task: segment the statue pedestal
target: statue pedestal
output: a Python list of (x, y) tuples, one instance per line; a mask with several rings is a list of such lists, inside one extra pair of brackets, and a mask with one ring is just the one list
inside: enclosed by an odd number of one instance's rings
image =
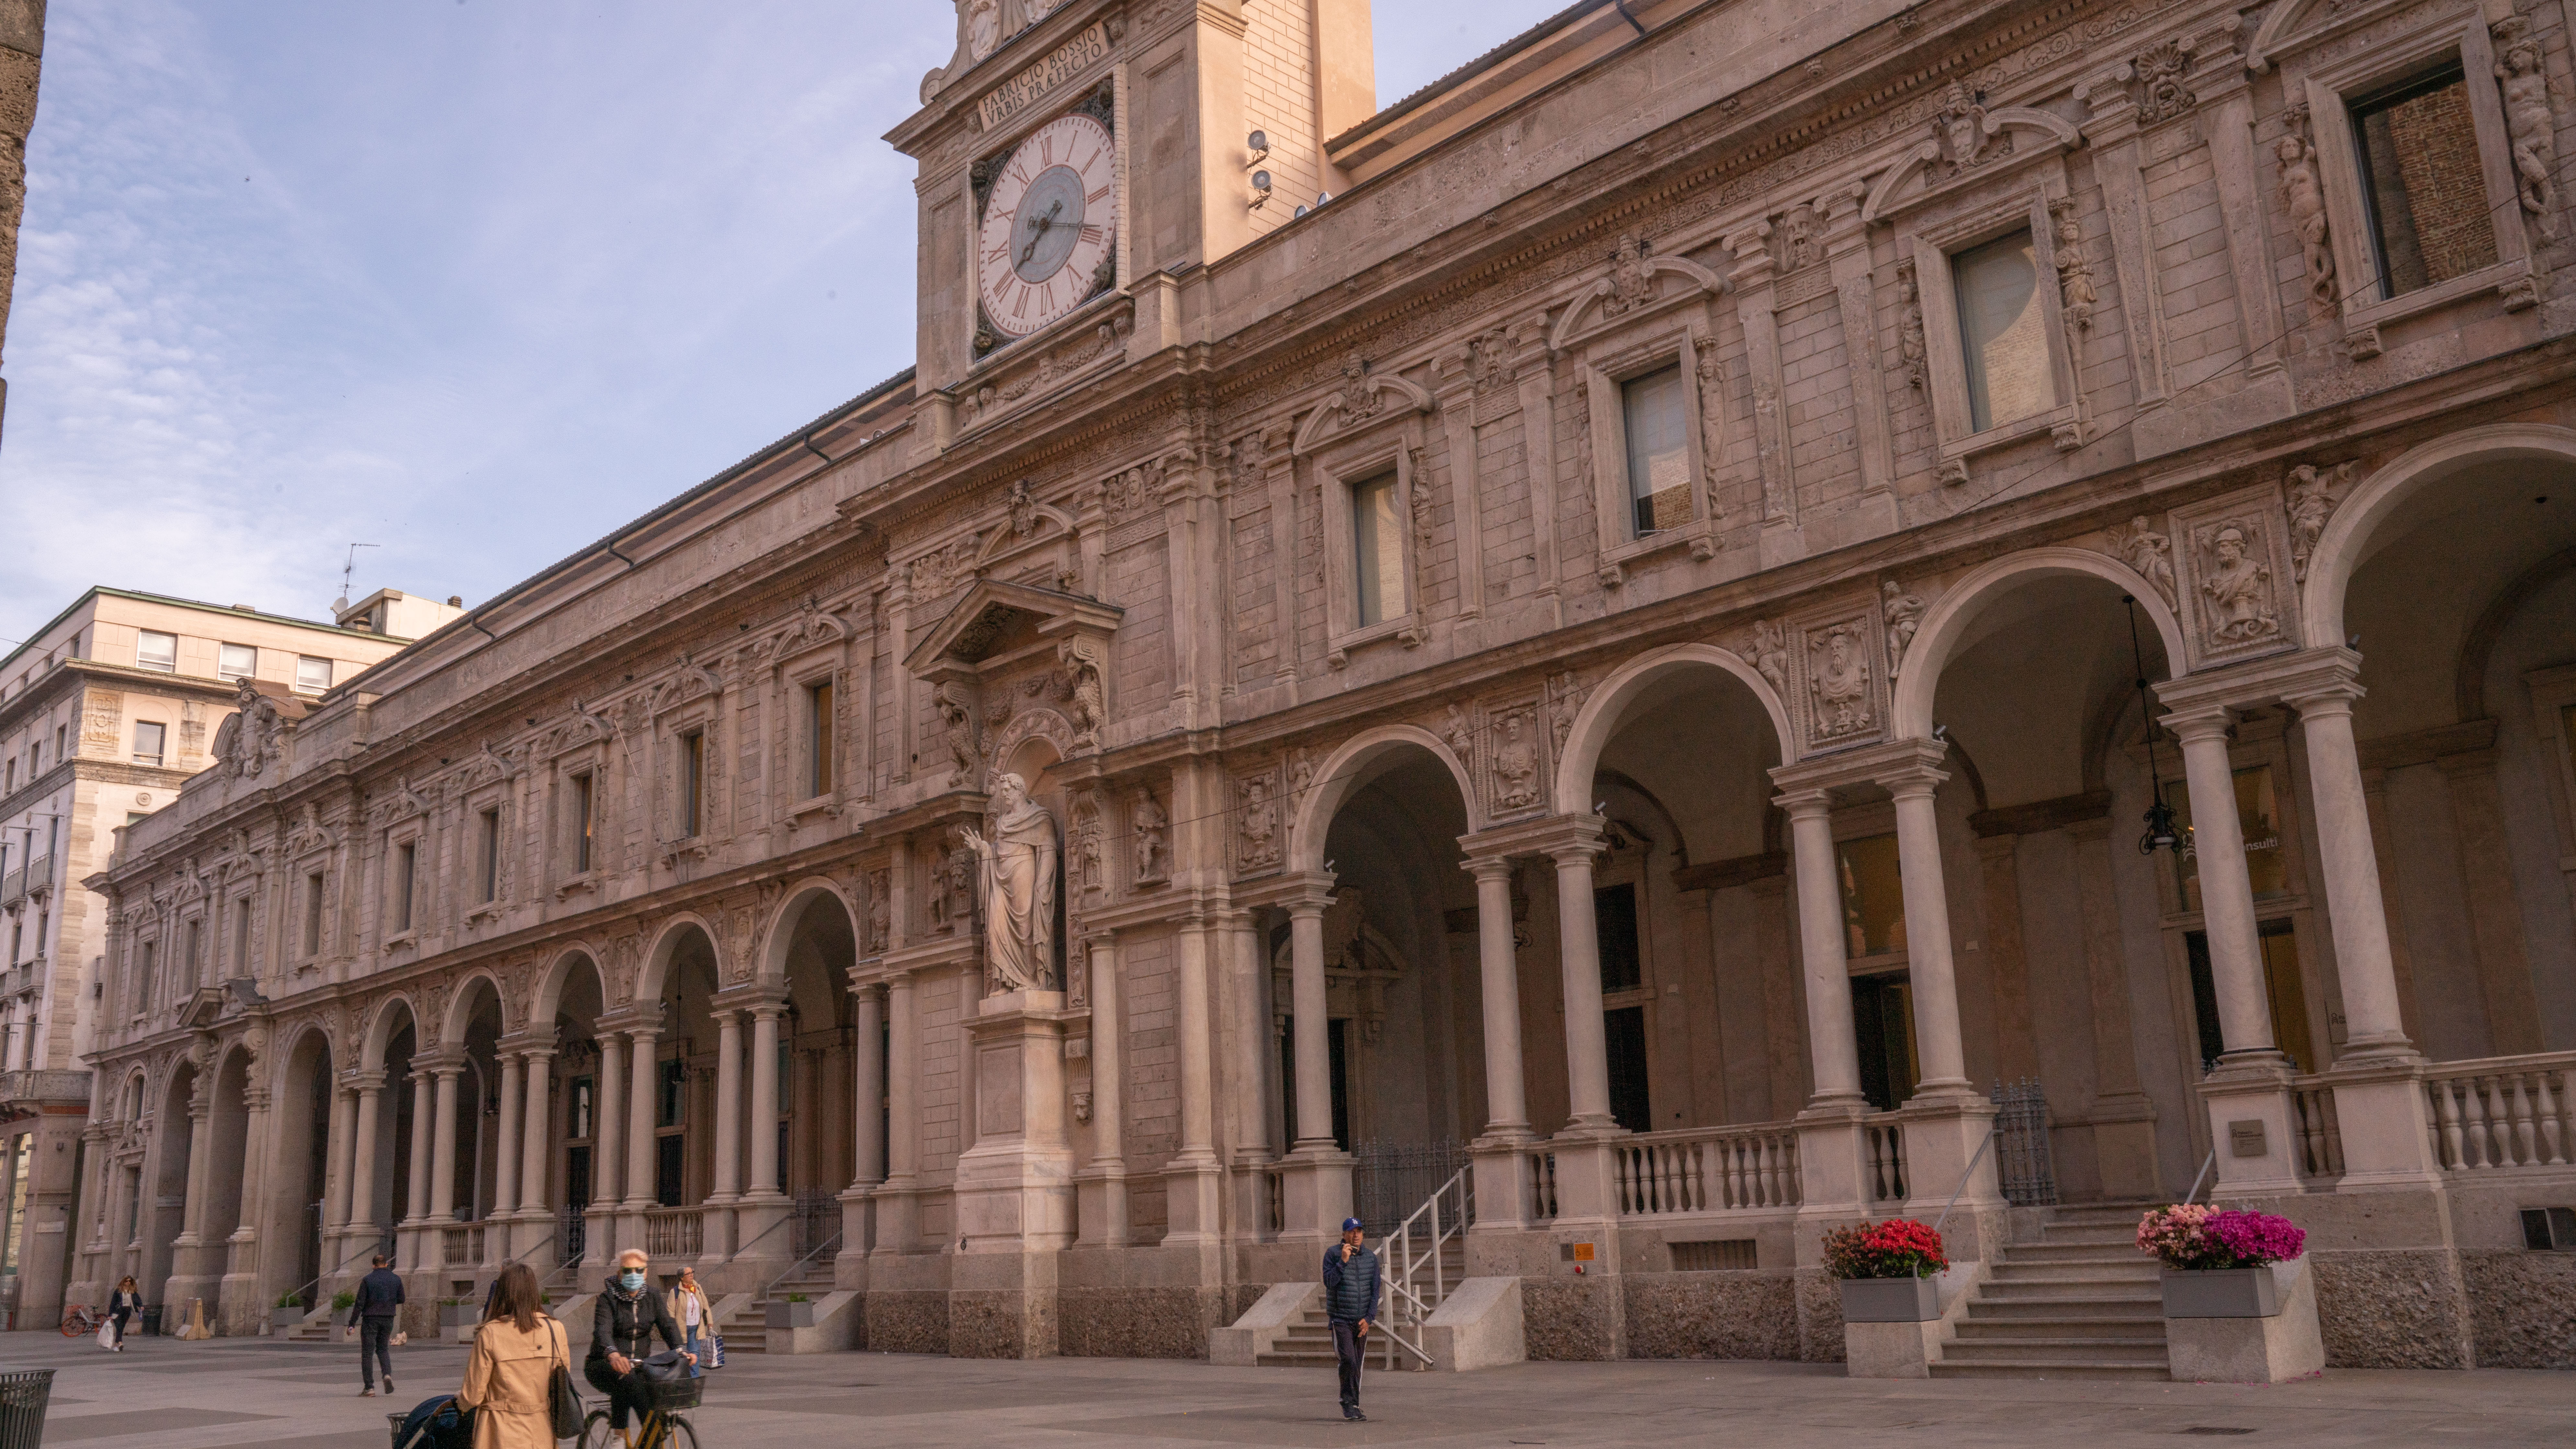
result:
[(1057, 1350), (1056, 1255), (1075, 1238), (1076, 1202), (1064, 1075), (1064, 995), (1032, 989), (986, 997), (968, 1026), (975, 1079), (975, 1142), (958, 1160), (955, 1185), (957, 1234), (963, 1245), (951, 1291), (951, 1352), (959, 1356), (1020, 1358), (1053, 1355)]

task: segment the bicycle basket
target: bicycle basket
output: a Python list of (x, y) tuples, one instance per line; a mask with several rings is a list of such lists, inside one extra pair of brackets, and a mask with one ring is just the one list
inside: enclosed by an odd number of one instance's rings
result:
[(649, 1383), (651, 1406), (657, 1410), (682, 1410), (698, 1407), (701, 1403), (704, 1379), (683, 1376)]

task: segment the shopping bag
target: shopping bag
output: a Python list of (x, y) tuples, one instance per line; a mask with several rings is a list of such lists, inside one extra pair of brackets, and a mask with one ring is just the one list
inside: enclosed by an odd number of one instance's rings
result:
[(97, 1335), (97, 1344), (103, 1348), (113, 1348), (115, 1343), (114, 1332), (114, 1321), (111, 1319), (101, 1325)]
[(725, 1354), (724, 1341), (721, 1336), (711, 1336), (708, 1340), (708, 1350), (703, 1367), (712, 1369), (725, 1367)]

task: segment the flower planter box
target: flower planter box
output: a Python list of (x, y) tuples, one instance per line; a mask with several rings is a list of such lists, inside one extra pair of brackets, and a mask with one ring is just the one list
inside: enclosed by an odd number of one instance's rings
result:
[(1844, 1322), (1849, 1323), (1918, 1323), (1936, 1321), (1940, 1316), (1937, 1278), (1910, 1278), (1838, 1279)]
[(478, 1322), (480, 1315), (479, 1310), (470, 1304), (449, 1305), (443, 1304), (439, 1306), (439, 1325), (442, 1330), (462, 1327), (471, 1328)]
[(814, 1326), (815, 1303), (772, 1300), (766, 1306), (765, 1325), (771, 1328), (809, 1328)]
[(299, 1307), (274, 1307), (272, 1311), (272, 1325), (275, 1330), (282, 1331), (291, 1329), (302, 1323), (309, 1310)]
[(2284, 1310), (2275, 1273), (2268, 1267), (2249, 1268), (2182, 1271), (2166, 1267), (2161, 1274), (2163, 1314), (2166, 1318), (2271, 1318)]

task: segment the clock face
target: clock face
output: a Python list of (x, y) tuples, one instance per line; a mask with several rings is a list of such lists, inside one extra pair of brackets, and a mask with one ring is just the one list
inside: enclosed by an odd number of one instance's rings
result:
[(1095, 275), (1114, 245), (1114, 142), (1107, 128), (1087, 115), (1063, 115), (1024, 139), (993, 179), (978, 245), (977, 273), (984, 314), (996, 330), (1011, 338), (1026, 336), (1069, 312), (1093, 292)]

